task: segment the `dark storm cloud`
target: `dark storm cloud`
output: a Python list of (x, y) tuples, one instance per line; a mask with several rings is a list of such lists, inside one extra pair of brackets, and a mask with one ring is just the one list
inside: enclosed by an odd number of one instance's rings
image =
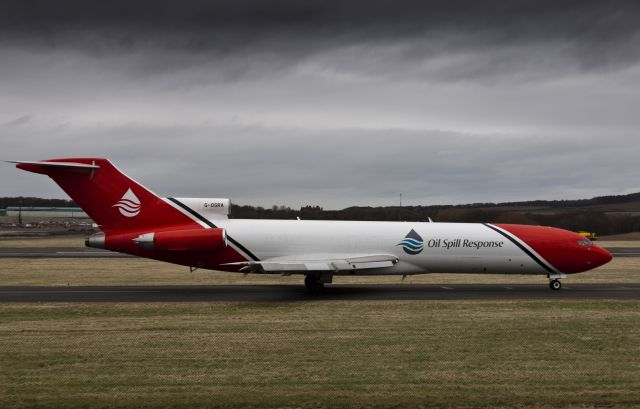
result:
[[(582, 37), (597, 41), (608, 41), (637, 32), (636, 15), (639, 6), (633, 1), (524, 1), (520, 0), (456, 1), (399, 1), (391, 0), (329, 1), (263, 0), (197, 1), (140, 1), (118, 0), (106, 2), (56, 1), (3, 1), (1, 7), (2, 32), (39, 36), (82, 30), (109, 29), (130, 31), (196, 35), (200, 33), (230, 32), (241, 33), (259, 38), (300, 29), (303, 36), (316, 33), (337, 36), (347, 33), (366, 33), (368, 38), (401, 37), (431, 30), (447, 30), (502, 33), (506, 42), (514, 36), (545, 39), (557, 37)], [(223, 41), (227, 38), (211, 38), (212, 41)]]
[[(591, 1), (293, 1), (0, 1), (0, 137), (3, 159), (42, 159), (56, 157), (107, 157), (159, 193), (181, 196), (228, 196), (239, 202), (265, 205), (318, 203), (327, 207), (395, 203), (400, 191), (411, 204), (574, 198), (637, 191), (640, 115), (640, 3)], [(65, 196), (49, 180), (0, 166), (3, 195)]]
[[(93, 54), (121, 52), (132, 53), (150, 49), (170, 54), (153, 56), (170, 68), (190, 65), (211, 58), (232, 57), (247, 53), (261, 53), (264, 59), (278, 60), (274, 69), (319, 53), (351, 47), (381, 47), (402, 44), (401, 48), (377, 57), (394, 61), (377, 61), (376, 68), (364, 72), (375, 75), (385, 72), (400, 60), (412, 61), (431, 60), (444, 56), (457, 55), (458, 64), (445, 63), (450, 79), (462, 79), (486, 75), (493, 71), (518, 71), (520, 64), (537, 64), (549, 52), (557, 53), (574, 64), (578, 70), (610, 69), (634, 63), (640, 55), (640, 3), (632, 1), (520, 1), (516, 0), (486, 1), (294, 1), (102, 1), (4, 1), (0, 6), (0, 32), (3, 44), (20, 43), (35, 47), (70, 48)], [(430, 75), (415, 68), (397, 67), (405, 75)], [(337, 60), (340, 67), (349, 69), (353, 62)], [(470, 53), (476, 64), (466, 64)], [(545, 69), (556, 70), (558, 65), (550, 64)], [(243, 68), (236, 64), (239, 73)]]

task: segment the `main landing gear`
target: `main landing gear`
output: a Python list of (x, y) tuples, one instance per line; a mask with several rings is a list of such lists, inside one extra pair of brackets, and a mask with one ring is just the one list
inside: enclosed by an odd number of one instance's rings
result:
[(320, 292), (324, 289), (324, 284), (318, 280), (318, 278), (314, 275), (306, 275), (305, 278), (305, 286), (308, 292), (312, 294), (316, 294)]
[(560, 290), (562, 286), (560, 281), (558, 279), (554, 279), (549, 281), (549, 287), (553, 290)]
[(305, 276), (305, 286), (307, 290), (310, 294), (316, 294), (322, 292), (324, 289), (324, 284), (332, 282), (332, 274), (309, 274)]

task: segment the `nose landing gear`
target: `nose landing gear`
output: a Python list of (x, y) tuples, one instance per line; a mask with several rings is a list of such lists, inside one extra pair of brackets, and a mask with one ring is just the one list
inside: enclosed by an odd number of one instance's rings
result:
[(549, 281), (549, 287), (553, 290), (560, 290), (562, 286), (560, 281), (558, 279), (554, 279)]
[(557, 273), (553, 274), (549, 274), (547, 277), (549, 278), (549, 287), (553, 290), (560, 290), (562, 287), (560, 280), (566, 278), (566, 275), (562, 273)]

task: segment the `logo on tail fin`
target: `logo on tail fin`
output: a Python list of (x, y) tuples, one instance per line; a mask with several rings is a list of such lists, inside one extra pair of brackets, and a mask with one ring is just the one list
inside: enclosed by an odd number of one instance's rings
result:
[(133, 217), (139, 214), (141, 210), (141, 205), (140, 201), (136, 195), (132, 191), (130, 187), (120, 200), (115, 204), (111, 207), (117, 207), (122, 215), (126, 217)]

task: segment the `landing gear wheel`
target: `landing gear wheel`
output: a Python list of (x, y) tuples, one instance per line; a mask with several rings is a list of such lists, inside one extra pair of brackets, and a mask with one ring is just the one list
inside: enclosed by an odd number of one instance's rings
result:
[(305, 286), (308, 292), (312, 294), (316, 294), (320, 292), (324, 289), (324, 285), (323, 283), (319, 281), (317, 277), (313, 275), (306, 275), (305, 278)]
[(550, 288), (553, 290), (560, 290), (562, 286), (560, 281), (556, 279), (557, 280), (551, 280), (549, 283)]

